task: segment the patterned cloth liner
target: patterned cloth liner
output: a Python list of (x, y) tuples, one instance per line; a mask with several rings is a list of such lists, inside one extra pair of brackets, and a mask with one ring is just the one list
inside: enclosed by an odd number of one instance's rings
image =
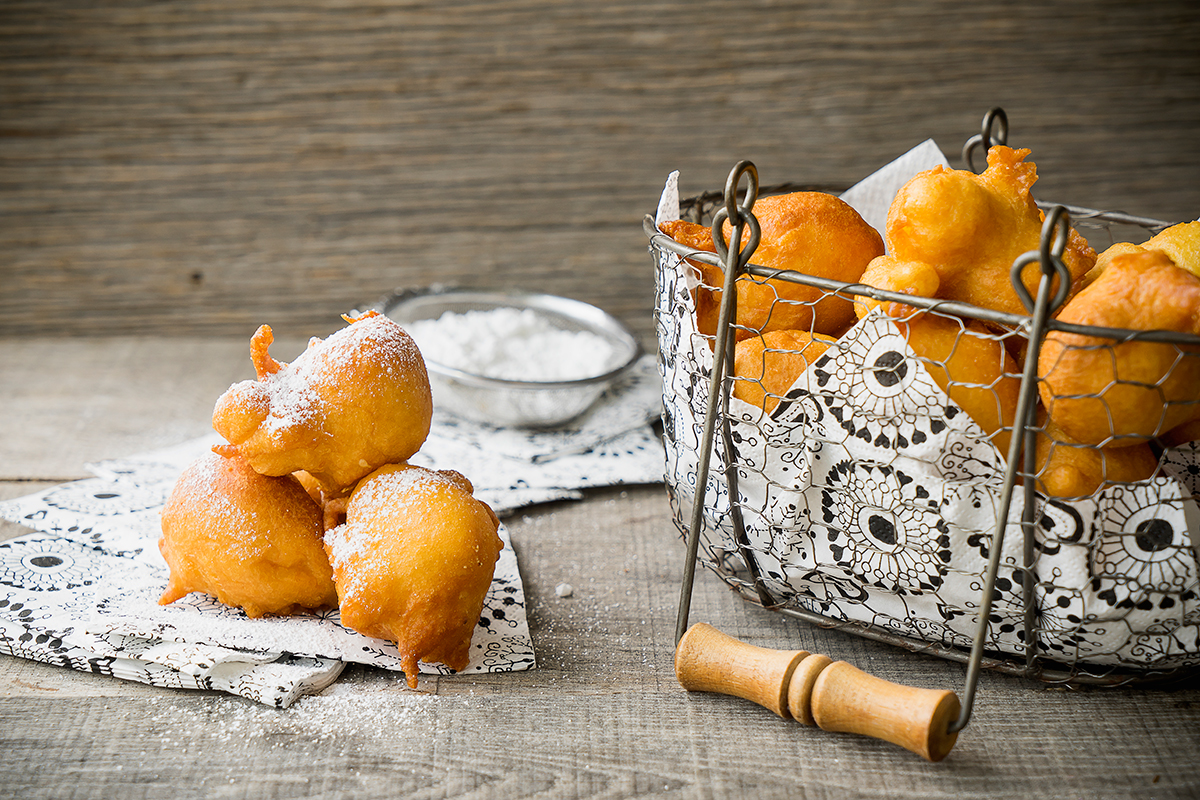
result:
[[(834, 619), (861, 622), (919, 641), (969, 649), (975, 634), (984, 576), (1000, 498), (1005, 461), (980, 428), (943, 393), (891, 320), (877, 312), (866, 317), (809, 367), (770, 416), (734, 397), (729, 400), (741, 512), (751, 555), (774, 600)], [(1200, 664), (1200, 578), (1193, 538), (1200, 529), (1200, 450), (1190, 444), (1164, 453), (1159, 475), (1146, 482), (1111, 486), (1084, 500), (1068, 502), (1038, 496), (1035, 606), (1039, 654), (1062, 663), (1164, 669)], [(678, 528), (685, 536), (690, 524), (712, 363), (710, 343), (695, 330), (691, 269), (672, 253), (657, 248), (657, 322), (660, 345), (668, 487)], [(1017, 656), (1025, 654), (1022, 573), (1022, 493), (1017, 491), (1010, 509), (987, 649)], [(749, 579), (733, 534), (723, 448), (714, 446), (705, 499), (702, 560), (732, 584)], [(676, 174), (672, 176), (660, 207), (660, 220), (678, 212)], [(846, 195), (891, 199), (868, 179)], [(908, 176), (924, 168), (914, 152), (897, 162)], [(885, 168), (877, 177), (889, 186), (900, 187), (908, 178)], [(863, 218), (883, 219), (876, 208)], [(889, 369), (874, 370), (882, 357)]]
[[(336, 679), (347, 661), (400, 670), (399, 655), (390, 643), (366, 637), (341, 626), (336, 612), (257, 620), (196, 593), (166, 607), (157, 605), (168, 572), (158, 552), (159, 512), (180, 470), (220, 440), (214, 435), (149, 454), (88, 465), (95, 476), (0, 504), (0, 516), (38, 531), (0, 543), (0, 653), (165, 687), (221, 690), (282, 708), (304, 694), (320, 691)], [(476, 494), (503, 515), (533, 502), (578, 498), (583, 487), (662, 481), (663, 449), (647, 423), (658, 417), (660, 393), (652, 356), (606, 394), (591, 412), (565, 428), (549, 431), (491, 429), (438, 414), (429, 440), (413, 463), (462, 471), (476, 484)], [(475, 633), (468, 672), (500, 672), (533, 668), (535, 659), (525, 613), (524, 589), (506, 526), (499, 530), (505, 545)], [(445, 674), (450, 671), (438, 664), (421, 664), (421, 673)]]

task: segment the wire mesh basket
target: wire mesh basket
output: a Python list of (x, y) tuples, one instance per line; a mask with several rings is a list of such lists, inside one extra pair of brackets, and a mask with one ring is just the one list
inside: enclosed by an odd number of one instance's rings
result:
[[(813, 188), (792, 184), (759, 189), (753, 164), (741, 163), (725, 189), (681, 204), (691, 221), (713, 226), (716, 253), (673, 240), (648, 215), (644, 225), (657, 268), (656, 318), (663, 385), (667, 485), (677, 527), (689, 545), (677, 636), (686, 630), (694, 563), (703, 563), (746, 600), (786, 615), (967, 664), (964, 708), (952, 731), (967, 724), (980, 668), (988, 668), (1050, 682), (1116, 684), (1174, 677), (1200, 663), (1200, 574), (1193, 539), (1200, 535), (1200, 452), (1185, 423), (1200, 418), (1200, 335), (1168, 331), (1127, 330), (1056, 320), (1072, 282), (1062, 263), (1071, 225), (1085, 230), (1098, 251), (1117, 241), (1143, 241), (1169, 224), (1124, 214), (1046, 205), (1040, 246), (1013, 263), (1013, 284), (1027, 311), (1019, 314), (753, 265), (758, 226), (752, 211), (758, 196)], [(837, 297), (859, 306), (857, 322), (834, 339), (804, 329), (790, 339), (738, 321), (738, 280), (772, 288), (771, 314)], [(1126, 394), (1157, 401), (1144, 431), (1120, 427)], [(974, 147), (1003, 143), (1008, 125), (995, 109), (963, 153), (970, 168)], [(1062, 433), (1053, 420), (1078, 414), (1070, 405), (1089, 404), (1097, 430), (1080, 438)], [(1091, 389), (1054, 382), (1066, 363), (1075, 377), (1114, 372)], [(1149, 352), (1164, 365), (1155, 377), (1118, 367)], [(721, 221), (741, 220), (744, 231), (721, 242)], [(808, 299), (790, 299), (785, 284), (809, 287)], [(707, 301), (717, 323), (697, 322)]]

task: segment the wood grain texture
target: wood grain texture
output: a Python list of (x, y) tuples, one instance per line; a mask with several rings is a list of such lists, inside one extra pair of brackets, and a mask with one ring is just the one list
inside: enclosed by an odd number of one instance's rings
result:
[[(282, 712), (216, 693), (169, 691), (0, 656), (0, 796), (25, 798), (542, 797), (550, 798), (631, 797), (861, 798), (1194, 797), (1200, 790), (1200, 688), (1058, 691), (1018, 678), (984, 672), (972, 720), (945, 761), (934, 765), (883, 741), (803, 727), (736, 697), (684, 692), (672, 674), (673, 638), (683, 554), (661, 485), (591, 491), (585, 501), (532, 507), (508, 520), (523, 578), (538, 667), (525, 673), (423, 678), (414, 692), (395, 674), (353, 666), (329, 689)], [(70, 429), (95, 386), (123, 386), (126, 414), (95, 413), (87, 437), (61, 435), (52, 461), (21, 455), (16, 461), (42, 470), (82, 471), (82, 462), (143, 444), (129, 417), (151, 432), (206, 427), (206, 404), (186, 395), (218, 387), (240, 369), (245, 346), (222, 339), (120, 337), (107, 339), (6, 339), (1, 384), (27, 386), (25, 422), (6, 431), (4, 439), (52, 440), (52, 431)], [(690, 616), (759, 647), (825, 653), (894, 683), (961, 692), (963, 667), (792, 620), (746, 604), (704, 571), (699, 575)], [(9, 477), (0, 484), (0, 497), (15, 497), (48, 485)], [(40, 362), (71, 365), (53, 383), (31, 379)], [(149, 351), (165, 364), (188, 363), (195, 374), (183, 381), (180, 369), (146, 369), (143, 355)], [(573, 597), (559, 598), (553, 588), (563, 581), (575, 586)], [(0, 538), (19, 531), (6, 525)]]
[[(650, 337), (653, 281), (640, 220), (654, 205), (667, 172), (680, 168), (684, 194), (719, 188), (736, 160), (754, 159), (764, 180), (847, 185), (929, 136), (952, 158), (993, 104), (1008, 110), (1013, 144), (1032, 148), (1041, 173), (1037, 196), (1173, 219), (1200, 217), (1200, 9), (1194, 2), (1021, 1), (995, 6), (950, 2), (645, 2), (575, 3), (529, 0), (483, 3), (191, 0), (115, 3), (7, 0), (0, 4), (0, 498), (86, 475), (85, 462), (143, 451), (205, 433), (216, 394), (250, 372), (247, 340), (259, 323), (270, 322), (289, 350), (341, 326), (338, 315), (395, 289), (436, 283), (540, 289), (597, 303)], [(587, 501), (537, 507), (508, 521), (521, 564), (539, 667), (523, 674), (428, 678), (412, 693), (393, 674), (353, 667), (327, 692), (282, 712), (218, 694), (171, 692), (0, 656), (0, 797), (746, 797), (864, 798), (1193, 797), (1200, 795), (1200, 689), (1061, 691), (986, 672), (972, 721), (945, 762), (933, 766), (886, 742), (804, 728), (737, 698), (683, 692), (670, 669), (681, 554), (661, 486), (590, 492)], [(767, 613), (742, 602), (711, 576), (700, 575), (691, 615), (757, 646), (822, 652), (896, 683), (960, 690), (963, 668)], [(559, 599), (552, 587), (567, 580), (577, 591)]]
[[(67, 348), (57, 339), (26, 338), (0, 344), (0, 480), (66, 480), (91, 477), (84, 467), (88, 462), (145, 452), (211, 433), (211, 413), (217, 397), (234, 382), (255, 377), (249, 354), (249, 339), (112, 337), (74, 340)], [(289, 361), (304, 350), (305, 342), (281, 338), (271, 350), (280, 360)]]
[(1200, 6), (1186, 1), (1129, 4), (1120, 0), (1021, 1), (992, 6), (933, 0), (901, 4), (856, 0), (836, 3), (712, 0), (576, 4), (541, 0), (495, 3), (192, 0), (124, 3), (6, 0), (0, 14), (0, 335), (223, 332), (246, 337), (263, 321), (284, 335), (324, 335), (339, 325), (338, 315), (394, 289), (434, 283), (542, 289), (598, 303), (648, 337), (653, 278), (639, 219), (653, 208), (666, 174), (679, 168), (685, 194), (719, 187), (738, 159), (754, 159), (766, 184), (793, 181), (848, 185), (926, 137), (935, 137), (953, 159), (993, 104), (1009, 111), (1012, 143), (1032, 148), (1042, 176), (1038, 196), (1176, 220), (1200, 216)]

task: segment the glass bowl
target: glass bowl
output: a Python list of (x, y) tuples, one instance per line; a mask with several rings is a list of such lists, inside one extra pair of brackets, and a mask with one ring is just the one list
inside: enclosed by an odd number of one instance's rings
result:
[(589, 333), (602, 339), (611, 350), (611, 357), (591, 375), (567, 380), (525, 380), (494, 377), (434, 360), (424, 354), (436, 408), (467, 419), (496, 426), (547, 428), (563, 425), (587, 411), (615, 380), (632, 367), (642, 353), (639, 342), (622, 323), (599, 308), (580, 301), (547, 294), (433, 289), (399, 293), (383, 303), (381, 311), (406, 329), (414, 322), (440, 319), (447, 311), (457, 314), (506, 308), (532, 311), (557, 330)]

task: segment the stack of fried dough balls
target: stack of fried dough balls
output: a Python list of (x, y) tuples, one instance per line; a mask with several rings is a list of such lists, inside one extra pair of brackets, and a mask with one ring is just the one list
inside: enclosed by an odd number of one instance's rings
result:
[[(997, 324), (922, 310), (903, 302), (882, 302), (858, 296), (852, 306), (859, 319), (876, 309), (889, 316), (939, 387), (974, 420), (1002, 454), (1008, 455), (1025, 358), (1037, 358), (1041, 407), (1036, 411), (1038, 489), (1054, 497), (1084, 497), (1110, 483), (1144, 481), (1157, 473), (1158, 449), (1200, 439), (1200, 348), (1141, 341), (1120, 342), (1053, 331), (1033, 354), (1020, 334)], [(799, 202), (768, 197), (753, 208), (762, 225), (766, 257), (753, 254), (752, 263), (864, 284), (899, 294), (964, 303), (1017, 316), (1027, 313), (1010, 277), (1016, 258), (1039, 247), (1044, 218), (1031, 193), (1038, 174), (1027, 150), (993, 146), (982, 174), (939, 167), (917, 174), (898, 192), (888, 211), (885, 233), (887, 247), (841, 273), (804, 267), (837, 251), (869, 252), (866, 236), (840, 210), (819, 225), (794, 212)], [(1162, 329), (1200, 335), (1200, 221), (1171, 226), (1142, 244), (1119, 243), (1099, 255), (1077, 231), (1069, 230), (1062, 258), (1071, 281), (1059, 321), (1133, 330)], [(801, 376), (848, 329), (836, 297), (808, 287), (775, 288), (776, 281), (739, 278), (733, 395), (771, 415)], [(721, 269), (691, 260), (700, 282), (694, 293), (698, 332), (713, 336), (720, 302)], [(662, 231), (695, 250), (713, 251), (711, 232), (699, 224), (664, 223)], [(1031, 267), (1021, 276), (1027, 290), (1034, 295), (1041, 271)], [(812, 215), (825, 214), (837, 204), (805, 200)], [(797, 246), (789, 266), (780, 263), (781, 241)], [(804, 234), (787, 234), (785, 226), (808, 227)], [(813, 237), (844, 237), (845, 242), (815, 241)], [(778, 302), (794, 295), (798, 306)], [(765, 305), (760, 298), (766, 288), (772, 292)]]
[(502, 546), (495, 513), (472, 495), (473, 485), (457, 472), (428, 470), (405, 462), (422, 447), (430, 428), (433, 407), (426, 367), (414, 341), (390, 318), (368, 311), (325, 340), (315, 339), (292, 364), (271, 358), (272, 329), (262, 325), (250, 342), (257, 379), (234, 384), (216, 402), (212, 426), (228, 441), (186, 468), (163, 509), (160, 549), (170, 569), (169, 583), (159, 602), (166, 605), (194, 591), (207, 594), (254, 617), (340, 607), (343, 624), (366, 635), (395, 642), (409, 686), (415, 687), (419, 660), (441, 663), (457, 671), (468, 666), (471, 640)]

